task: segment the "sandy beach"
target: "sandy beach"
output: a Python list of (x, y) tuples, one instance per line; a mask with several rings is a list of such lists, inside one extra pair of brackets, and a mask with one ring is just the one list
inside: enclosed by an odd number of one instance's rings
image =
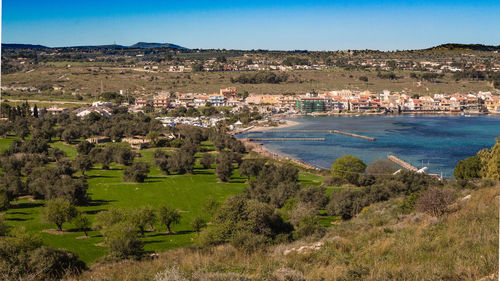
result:
[(300, 124), (301, 123), (291, 120), (280, 120), (280, 124), (279, 122), (278, 126), (255, 126), (251, 129), (245, 131), (245, 133), (256, 132), (268, 131), (271, 130), (280, 129), (292, 127)]

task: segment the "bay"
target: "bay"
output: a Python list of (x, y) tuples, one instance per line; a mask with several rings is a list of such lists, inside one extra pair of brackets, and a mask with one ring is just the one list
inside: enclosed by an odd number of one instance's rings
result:
[[(386, 158), (390, 153), (419, 168), (423, 166), (429, 167), (427, 172), (451, 177), (456, 163), (462, 159), (475, 155), (478, 151), (484, 148), (489, 148), (495, 144), (495, 137), (500, 136), (500, 116), (488, 116), (484, 115), (472, 116), (426, 115), (378, 115), (376, 116), (307, 116), (294, 118), (293, 121), (300, 122), (297, 126), (265, 132), (258, 132), (238, 135), (238, 137), (260, 137), (264, 138), (285, 137), (304, 137), (325, 138), (324, 142), (312, 141), (262, 141), (265, 148), (270, 151), (286, 157), (296, 158), (313, 166), (320, 168), (328, 169), (336, 158), (349, 154), (361, 158), (365, 163), (369, 163), (377, 158)], [(328, 130), (339, 130), (376, 138), (374, 142), (353, 137), (329, 133)], [(326, 130), (323, 132), (293, 132), (296, 130)]]

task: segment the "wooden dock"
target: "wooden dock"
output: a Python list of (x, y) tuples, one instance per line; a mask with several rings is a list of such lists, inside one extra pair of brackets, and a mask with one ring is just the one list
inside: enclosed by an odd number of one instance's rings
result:
[(325, 141), (325, 138), (294, 138), (281, 137), (277, 138), (248, 138), (249, 141)]
[(337, 130), (334, 130), (330, 132), (332, 132), (338, 134), (354, 137), (363, 139), (371, 141), (375, 141), (376, 139), (376, 138), (364, 136), (356, 134), (345, 132)]
[(417, 172), (419, 169), (410, 164), (409, 163), (402, 160), (393, 155), (388, 155), (388, 157), (387, 158), (398, 165), (405, 169), (412, 171)]

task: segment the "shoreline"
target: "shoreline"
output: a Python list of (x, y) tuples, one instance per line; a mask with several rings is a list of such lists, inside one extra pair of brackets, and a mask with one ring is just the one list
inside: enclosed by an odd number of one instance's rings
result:
[(266, 126), (268, 127), (262, 126), (255, 126), (252, 128), (244, 132), (244, 133), (259, 132), (268, 131), (272, 130), (279, 129), (287, 128), (296, 126), (301, 124), (301, 123), (296, 121), (285, 119), (281, 119), (277, 126)]
[(246, 138), (242, 138), (238, 140), (240, 140), (244, 145), (247, 150), (252, 151), (256, 153), (261, 157), (270, 159), (278, 161), (288, 161), (293, 163), (303, 168), (308, 169), (312, 169), (318, 171), (323, 170), (318, 168), (304, 162), (296, 158), (291, 157), (283, 155), (279, 153), (272, 152), (264, 147), (263, 143), (250, 141)]

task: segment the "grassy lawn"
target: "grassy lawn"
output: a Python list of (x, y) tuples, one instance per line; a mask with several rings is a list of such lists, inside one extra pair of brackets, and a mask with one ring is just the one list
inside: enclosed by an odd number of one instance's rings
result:
[[(230, 195), (242, 192), (246, 185), (244, 178), (240, 177), (236, 169), (230, 183), (219, 183), (212, 169), (204, 169), (196, 165), (195, 174), (177, 175), (166, 175), (152, 165), (146, 183), (127, 183), (122, 180), (124, 166), (112, 165), (110, 170), (103, 170), (95, 168), (86, 173), (89, 186), (88, 192), (92, 199), (91, 205), (78, 208), (87, 214), (92, 222), (96, 213), (113, 207), (130, 209), (146, 205), (157, 207), (165, 204), (180, 210), (182, 216), (181, 223), (173, 227), (175, 234), (166, 234), (166, 228), (157, 225), (157, 231), (147, 232), (143, 239), (146, 251), (158, 251), (172, 248), (188, 246), (196, 239), (196, 234), (191, 231), (190, 223), (195, 216), (204, 216), (208, 219), (202, 210), (204, 203), (211, 197), (221, 202)], [(64, 224), (63, 229), (69, 233), (60, 235), (41, 232), (46, 229), (54, 229), (55, 225), (42, 223), (40, 212), (44, 202), (23, 198), (12, 202), (12, 207), (4, 215), (5, 221), (12, 226), (23, 226), (28, 231), (40, 234), (46, 244), (59, 248), (65, 248), (79, 254), (80, 258), (90, 265), (100, 257), (107, 254), (107, 247), (95, 245), (105, 241), (98, 231), (89, 231), (89, 238), (82, 239), (83, 233), (77, 230), (69, 223)], [(318, 176), (301, 172), (299, 178), (303, 185), (319, 185), (324, 178)], [(76, 157), (76, 147), (59, 142), (55, 142), (50, 145), (62, 149), (71, 158)], [(152, 163), (153, 148), (140, 151), (142, 156), (135, 160)], [(14, 137), (0, 139), (0, 149), (7, 149)], [(210, 147), (206, 142), (203, 146)]]

